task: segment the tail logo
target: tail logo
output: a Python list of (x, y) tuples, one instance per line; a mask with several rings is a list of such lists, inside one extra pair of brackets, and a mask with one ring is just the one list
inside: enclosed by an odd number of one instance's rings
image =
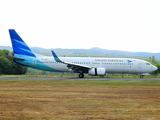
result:
[(9, 31), (11, 40), (12, 42), (13, 50), (15, 54), (24, 55), (34, 57), (36, 57), (29, 47), (27, 45), (17, 33), (14, 29), (10, 29)]

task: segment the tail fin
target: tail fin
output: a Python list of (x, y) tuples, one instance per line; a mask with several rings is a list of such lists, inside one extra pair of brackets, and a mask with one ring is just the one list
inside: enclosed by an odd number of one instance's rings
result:
[(9, 29), (9, 32), (12, 44), (14, 53), (16, 56), (16, 54), (20, 55), (24, 55), (33, 57), (37, 57), (35, 55), (27, 45), (17, 33), (14, 29)]

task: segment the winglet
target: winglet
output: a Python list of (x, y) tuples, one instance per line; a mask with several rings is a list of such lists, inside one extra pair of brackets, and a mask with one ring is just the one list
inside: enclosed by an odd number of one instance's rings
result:
[(52, 55), (53, 55), (56, 62), (62, 62), (55, 53), (56, 52), (52, 51)]

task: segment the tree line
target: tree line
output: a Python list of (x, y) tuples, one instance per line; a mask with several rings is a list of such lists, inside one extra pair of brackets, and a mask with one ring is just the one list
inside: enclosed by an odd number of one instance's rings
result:
[(25, 74), (27, 71), (27, 67), (25, 67), (21, 65), (14, 62), (12, 62), (14, 61), (6, 57), (6, 55), (13, 55), (13, 53), (8, 50), (0, 50), (0, 74), (18, 74), (16, 75), (21, 74)]

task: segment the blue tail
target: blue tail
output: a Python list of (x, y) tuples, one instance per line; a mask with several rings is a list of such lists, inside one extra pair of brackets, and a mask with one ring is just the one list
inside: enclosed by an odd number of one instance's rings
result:
[(15, 55), (24, 55), (32, 57), (37, 57), (35, 55), (27, 45), (17, 33), (14, 29), (9, 29), (9, 32), (12, 43), (13, 49)]

